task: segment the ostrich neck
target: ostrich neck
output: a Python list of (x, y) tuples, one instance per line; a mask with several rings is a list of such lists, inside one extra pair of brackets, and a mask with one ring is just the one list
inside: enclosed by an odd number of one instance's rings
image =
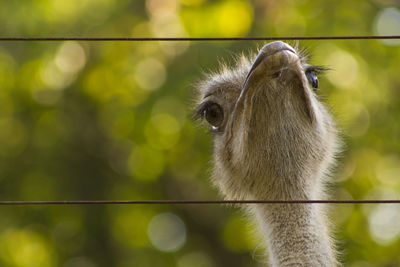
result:
[(336, 266), (332, 243), (330, 239), (325, 219), (323, 210), (321, 210), (322, 206), (314, 204), (280, 204), (274, 205), (265, 204), (255, 206), (253, 211), (260, 226), (261, 231), (267, 244), (269, 254), (270, 262), (273, 267), (293, 266), (322, 267), (329, 267)]
[[(337, 266), (335, 258), (336, 254), (329, 233), (328, 224), (323, 204), (262, 204), (252, 207), (268, 250), (269, 260), (273, 267), (303, 266), (312, 267), (332, 267)], [(324, 175), (327, 163), (323, 161), (324, 155), (323, 146), (315, 145), (302, 135), (293, 137), (293, 133), (285, 135), (285, 131), (278, 131), (283, 133), (280, 144), (288, 144), (284, 146), (277, 146), (272, 143), (267, 145), (271, 152), (268, 158), (267, 164), (263, 165), (266, 171), (264, 174), (258, 173), (260, 181), (269, 181), (265, 186), (268, 190), (267, 192), (259, 188), (257, 199), (305, 200), (320, 199), (323, 191), (323, 185)], [(278, 140), (274, 136), (266, 140)]]

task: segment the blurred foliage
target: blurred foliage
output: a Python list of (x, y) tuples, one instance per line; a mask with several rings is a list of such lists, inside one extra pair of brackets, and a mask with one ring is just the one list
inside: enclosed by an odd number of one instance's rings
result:
[[(207, 132), (194, 125), (189, 117), (193, 95), (192, 84), (201, 77), (204, 70), (216, 70), (220, 60), (231, 63), (236, 53), (254, 51), (262, 42), (0, 42), (0, 199), (5, 200), (150, 199), (218, 199), (218, 194), (208, 182), (211, 145)], [(262, 266), (258, 242), (252, 238), (252, 228), (238, 211), (220, 206), (152, 206), (75, 206), (1, 207), (0, 234), (0, 266), (56, 266), (71, 267), (118, 266), (176, 266), (181, 267)], [(345, 35), (400, 34), (400, 2), (393, 0), (350, 1), (328, 1), (164, 0), (131, 1), (125, 0), (52, 0), (26, 1), (3, 1), (0, 10), (0, 32), (3, 37), (9, 36), (168, 37)], [(321, 89), (319, 93), (330, 105), (341, 128), (346, 147), (340, 158), (332, 188), (332, 197), (342, 199), (400, 198), (400, 50), (398, 40), (376, 40), (330, 41), (302, 41), (301, 47), (308, 47), (312, 55), (312, 63), (329, 67), (330, 71), (320, 78)], [(336, 227), (339, 248), (346, 266), (400, 266), (400, 205), (341, 205), (331, 207), (331, 217)]]

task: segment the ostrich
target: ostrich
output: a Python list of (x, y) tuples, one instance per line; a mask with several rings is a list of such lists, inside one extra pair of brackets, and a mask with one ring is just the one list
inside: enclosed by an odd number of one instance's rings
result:
[[(236, 67), (230, 69), (224, 66), (220, 72), (209, 75), (196, 86), (199, 94), (198, 104), (194, 111), (195, 117), (204, 119), (210, 124), (213, 135), (214, 147), (213, 159), (214, 165), (212, 178), (213, 182), (227, 199), (246, 200), (309, 200), (324, 198), (324, 185), (339, 147), (336, 127), (331, 116), (315, 94), (318, 84), (317, 75), (323, 68), (309, 65), (305, 62), (306, 58), (288, 44), (278, 41), (264, 45), (252, 64), (244, 55), (239, 59)], [(256, 220), (261, 235), (266, 245), (270, 264), (274, 266), (338, 266), (333, 242), (330, 236), (328, 223), (323, 206), (312, 204), (256, 204), (247, 206), (247, 211)]]

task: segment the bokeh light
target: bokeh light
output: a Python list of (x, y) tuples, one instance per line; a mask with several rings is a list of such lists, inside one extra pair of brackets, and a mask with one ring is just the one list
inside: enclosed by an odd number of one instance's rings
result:
[(205, 5), (199, 8), (193, 9), (189, 7), (182, 9), (180, 13), (182, 20), (184, 26), (189, 35), (194, 37), (207, 36), (214, 37), (212, 36), (225, 37), (237, 37), (246, 35), (249, 31), (253, 22), (253, 10), (251, 6), (247, 1), (239, 0), (234, 0), (230, 1), (223, 1), (215, 2), (209, 5)]
[(394, 222), (400, 222), (400, 208), (396, 205), (378, 205), (372, 212), (369, 218), (369, 229), (371, 233), (374, 240), (378, 243), (384, 245), (388, 245), (399, 239), (400, 235), (400, 225)]
[(340, 49), (332, 49), (329, 54), (325, 61), (325, 65), (329, 67), (334, 66), (334, 69), (328, 72), (327, 75), (329, 81), (339, 88), (344, 89), (350, 89), (354, 88), (359, 78), (359, 67), (357, 61), (352, 54)]
[(43, 82), (45, 86), (51, 89), (64, 89), (71, 84), (74, 80), (74, 76), (69, 73), (64, 72), (60, 70), (60, 69), (57, 65), (53, 60), (44, 63), (44, 65), (41, 73), (41, 77)]
[(24, 267), (32, 266), (33, 267), (42, 267), (53, 266), (53, 257), (51, 249), (42, 238), (40, 235), (28, 229), (10, 229), (0, 234), (0, 256), (4, 262), (11, 266)]
[[(387, 8), (381, 10), (376, 17), (374, 23), (374, 32), (378, 35), (400, 35), (400, 10), (397, 8)], [(399, 45), (400, 41), (398, 40), (381, 40), (379, 41), (387, 45)]]
[(58, 68), (62, 71), (68, 73), (75, 73), (81, 70), (84, 66), (86, 62), (86, 58), (85, 51), (79, 43), (72, 41), (67, 41), (61, 45), (57, 53), (55, 61)]
[(156, 215), (151, 221), (148, 228), (148, 235), (154, 247), (161, 251), (168, 252), (173, 252), (178, 250), (185, 244), (186, 238), (186, 227), (182, 220), (174, 214), (170, 213), (161, 213), (163, 214)]
[(159, 88), (166, 80), (166, 73), (165, 66), (159, 60), (152, 58), (148, 58), (141, 61), (137, 64), (135, 75), (136, 80), (143, 89), (152, 90)]

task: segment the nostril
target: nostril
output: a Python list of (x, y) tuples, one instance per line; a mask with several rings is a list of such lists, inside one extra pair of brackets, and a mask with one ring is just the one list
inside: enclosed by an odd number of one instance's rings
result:
[(280, 71), (278, 71), (272, 74), (272, 78), (279, 78), (280, 77), (282, 72)]

